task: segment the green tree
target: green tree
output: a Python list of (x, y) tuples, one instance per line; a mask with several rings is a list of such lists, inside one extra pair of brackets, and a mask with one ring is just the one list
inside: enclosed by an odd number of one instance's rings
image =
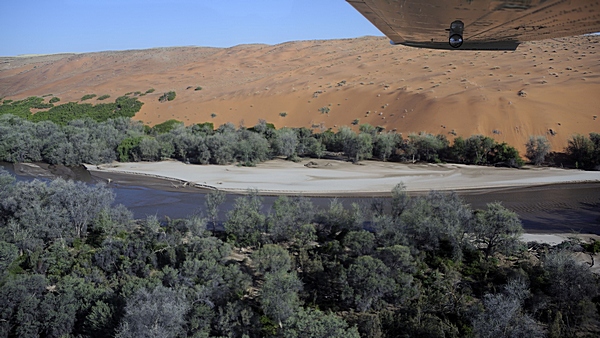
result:
[(548, 140), (545, 136), (541, 136), (530, 136), (526, 144), (526, 156), (531, 162), (537, 166), (541, 165), (544, 161), (547, 154), (550, 152), (551, 148), (550, 144)]
[(359, 256), (356, 261), (348, 267), (347, 274), (349, 289), (345, 291), (344, 298), (349, 301), (355, 306), (357, 310), (364, 312), (365, 311), (375, 310), (381, 307), (383, 298), (394, 290), (396, 286), (394, 280), (389, 277), (390, 271), (386, 265), (378, 259), (368, 256)]
[(275, 140), (274, 138), (275, 149), (278, 155), (284, 156), (288, 159), (292, 159), (296, 154), (296, 149), (298, 145), (298, 138), (296, 133), (293, 129), (286, 128), (275, 131)]
[(545, 273), (546, 285), (545, 290), (552, 298), (552, 302), (549, 307), (556, 313), (560, 312), (565, 326), (563, 329), (570, 334), (574, 334), (580, 326), (589, 321), (595, 314), (595, 310), (591, 300), (599, 294), (598, 280), (594, 276), (587, 265), (577, 262), (570, 251), (564, 250), (556, 250), (547, 254), (542, 261), (542, 266)]
[(517, 214), (507, 209), (498, 202), (487, 204), (487, 210), (477, 213), (474, 224), (473, 231), (475, 242), (484, 251), (486, 260), (491, 256), (498, 252), (508, 255), (515, 253), (520, 246), (520, 236), (523, 232), (523, 228)]
[(123, 140), (122, 141), (117, 148), (117, 150), (119, 157), (119, 161), (122, 162), (135, 161), (139, 160), (139, 146), (143, 138), (141, 137), (130, 137)]
[(373, 144), (374, 144), (373, 149), (375, 155), (384, 162), (392, 156), (396, 148), (396, 146), (401, 140), (401, 136), (394, 133), (388, 132), (374, 135)]
[(426, 133), (421, 133), (419, 134), (410, 134), (405, 149), (407, 156), (413, 161), (420, 161), (435, 162), (439, 161), (439, 154), (447, 145), (442, 139), (434, 135)]
[[(310, 227), (303, 227), (313, 222), (314, 214), (314, 206), (309, 198), (301, 197), (291, 197), (281, 196), (273, 203), (272, 211), (268, 218), (269, 228), (269, 232), (272, 238), (275, 242), (290, 241), (305, 239), (311, 235)], [(307, 229), (309, 233), (306, 233)]]
[(343, 244), (350, 249), (352, 253), (356, 256), (370, 255), (374, 251), (375, 243), (375, 236), (371, 233), (365, 230), (358, 231), (351, 231), (347, 233), (343, 240)]
[(213, 234), (216, 230), (216, 224), (218, 219), (219, 209), (225, 200), (226, 195), (223, 191), (217, 190), (212, 190), (207, 194), (205, 196), (205, 205), (209, 219), (212, 224), (213, 228)]
[(291, 263), (291, 259), (287, 251), (279, 245), (273, 244), (266, 244), (258, 250), (253, 253), (252, 258), (254, 264), (258, 272), (264, 275), (271, 273), (286, 273), (290, 271), (292, 266)]
[(2, 280), (4, 276), (8, 271), (9, 266), (15, 261), (18, 256), (18, 248), (14, 244), (8, 243), (4, 241), (0, 241), (0, 280)]
[(476, 164), (488, 164), (488, 156), (495, 144), (495, 140), (487, 136), (479, 135), (474, 135), (465, 140), (465, 158), (467, 163)]
[(156, 161), (160, 159), (160, 145), (156, 139), (152, 137), (143, 137), (138, 145), (140, 158), (143, 161)]
[(327, 314), (315, 309), (301, 309), (295, 315), (289, 318), (285, 323), (282, 335), (285, 338), (359, 338), (360, 336), (355, 326), (351, 327), (341, 318), (331, 313)]
[(591, 169), (600, 164), (600, 141), (600, 134), (596, 133), (590, 133), (590, 138), (579, 134), (574, 135), (568, 140), (567, 153), (578, 168)]
[(151, 290), (143, 288), (134, 293), (127, 301), (124, 316), (116, 336), (121, 338), (130, 337), (176, 337), (182, 335), (185, 316), (189, 307), (184, 295), (171, 289), (159, 286)]
[(544, 337), (542, 327), (530, 316), (525, 313), (522, 307), (526, 297), (529, 295), (526, 285), (519, 281), (512, 280), (508, 283), (504, 292), (500, 294), (486, 294), (483, 299), (484, 311), (473, 318), (474, 331), (477, 336), (482, 338), (509, 337)]
[(265, 276), (265, 280), (259, 298), (262, 310), (267, 316), (278, 323), (279, 327), (283, 327), (283, 323), (297, 312), (300, 305), (300, 300), (297, 293), (302, 290), (302, 284), (295, 273), (269, 273)]
[(265, 216), (261, 213), (262, 203), (262, 199), (258, 196), (256, 191), (250, 191), (247, 196), (237, 198), (233, 209), (228, 214), (228, 218), (224, 226), (228, 236), (234, 240), (238, 245), (245, 246), (254, 246), (261, 243), (261, 234), (265, 229)]
[(500, 144), (497, 143), (493, 146), (491, 151), (488, 155), (488, 163), (493, 164), (501, 163), (512, 167), (521, 167), (524, 163), (519, 154), (517, 149), (508, 145), (508, 144), (504, 142)]

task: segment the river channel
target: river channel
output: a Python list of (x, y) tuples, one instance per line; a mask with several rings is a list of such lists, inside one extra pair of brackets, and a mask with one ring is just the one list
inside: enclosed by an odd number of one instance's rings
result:
[[(539, 186), (467, 191), (458, 192), (461, 197), (475, 209), (484, 209), (487, 203), (498, 201), (518, 214), (527, 233), (583, 233), (600, 234), (600, 182), (592, 183), (558, 184)], [(133, 212), (135, 218), (144, 218), (149, 215), (155, 215), (162, 219), (166, 216), (170, 218), (182, 218), (198, 213), (204, 213), (205, 191), (190, 187), (178, 189), (163, 180), (149, 178), (149, 184), (140, 185), (138, 180), (127, 181), (127, 175), (121, 175), (119, 180), (108, 184), (115, 194), (115, 203), (124, 205)], [(82, 167), (69, 168), (61, 167), (49, 167), (43, 164), (35, 165), (16, 165), (0, 162), (1, 165), (19, 180), (48, 179), (59, 177), (81, 181), (92, 184), (103, 180), (93, 176)], [(225, 213), (233, 207), (235, 199), (240, 195), (230, 194), (222, 206), (219, 218), (224, 219)], [(348, 206), (355, 202), (369, 203), (370, 197), (338, 197), (339, 201)], [(317, 208), (326, 207), (332, 201), (332, 197), (310, 197)], [(268, 211), (278, 197), (275, 196), (263, 196), (264, 211)]]

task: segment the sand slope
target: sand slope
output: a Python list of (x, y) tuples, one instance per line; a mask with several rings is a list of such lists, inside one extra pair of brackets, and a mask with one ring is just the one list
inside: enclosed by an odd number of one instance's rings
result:
[[(155, 88), (156, 92), (140, 98), (145, 104), (136, 117), (152, 125), (175, 117), (188, 124), (209, 121), (217, 125), (227, 122), (252, 126), (260, 117), (278, 126), (313, 127), (316, 131), (350, 124), (355, 120), (407, 134), (421, 131), (444, 134), (451, 138), (455, 135), (484, 134), (509, 143), (524, 151), (524, 144), (530, 134), (548, 135), (555, 150), (562, 150), (573, 133), (600, 132), (600, 36), (584, 36), (522, 44), (515, 52), (475, 51), (440, 51), (389, 45), (386, 39), (373, 37), (341, 40), (291, 42), (278, 45), (243, 45), (225, 49), (190, 47), (79, 54), (69, 54), (11, 58), (0, 58), (0, 97), (18, 99), (33, 95), (55, 94), (64, 102), (79, 99), (86, 93), (109, 94), (114, 98), (125, 93)], [(168, 90), (176, 90), (177, 97), (173, 102), (159, 103), (158, 97)], [(324, 115), (318, 110), (329, 106), (330, 112)], [(198, 86), (204, 87), (199, 91), (193, 90)]]

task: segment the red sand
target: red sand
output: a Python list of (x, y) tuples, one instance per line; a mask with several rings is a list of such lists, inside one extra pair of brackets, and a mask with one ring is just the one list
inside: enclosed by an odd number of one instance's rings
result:
[[(187, 124), (210, 121), (218, 125), (227, 122), (252, 126), (261, 118), (278, 126), (332, 128), (350, 124), (355, 120), (407, 134), (413, 132), (443, 133), (452, 139), (454, 134), (466, 137), (475, 134), (484, 134), (509, 143), (524, 153), (524, 144), (530, 135), (547, 135), (555, 151), (563, 151), (571, 134), (600, 131), (600, 110), (600, 36), (584, 36), (522, 44), (515, 52), (479, 51), (440, 51), (389, 45), (386, 39), (371, 37), (343, 40), (293, 42), (277, 45), (243, 45), (225, 49), (197, 47), (166, 48), (145, 50), (7, 58), (0, 58), (0, 97), (19, 99), (34, 95), (53, 94), (61, 98), (61, 103), (79, 100), (84, 94), (111, 95), (111, 100), (126, 93), (156, 88), (156, 92), (139, 98), (145, 103), (137, 118), (151, 125), (175, 118)], [(159, 103), (157, 97), (170, 90), (176, 90), (177, 97), (173, 102)], [(330, 114), (323, 114), (318, 110), (329, 106)], [(195, 92), (197, 85), (204, 89)], [(92, 99), (90, 103), (103, 102)]]

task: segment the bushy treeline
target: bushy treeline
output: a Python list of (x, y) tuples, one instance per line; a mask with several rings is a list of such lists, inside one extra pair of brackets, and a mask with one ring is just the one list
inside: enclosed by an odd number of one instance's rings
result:
[[(342, 127), (335, 133), (330, 130), (318, 134), (307, 128), (285, 128), (276, 130), (273, 125), (262, 120), (252, 128), (236, 127), (230, 123), (222, 125), (215, 130), (212, 123), (195, 124), (187, 127), (180, 121), (170, 120), (150, 128), (124, 118), (113, 119), (99, 122), (92, 119), (70, 121), (64, 125), (57, 125), (49, 121), (34, 123), (9, 115), (0, 116), (0, 159), (11, 162), (42, 161), (71, 165), (82, 163), (104, 163), (117, 159), (121, 161), (156, 161), (168, 158), (173, 158), (192, 163), (203, 164), (217, 164), (240, 163), (244, 165), (254, 165), (280, 155), (295, 161), (300, 157), (321, 157), (338, 153), (353, 161), (375, 158), (380, 160), (437, 162), (444, 161), (475, 164), (491, 164), (504, 163), (511, 166), (520, 166), (522, 162), (517, 151), (505, 143), (499, 144), (489, 137), (477, 135), (465, 139), (457, 138), (452, 146), (446, 136), (427, 134), (411, 134), (405, 139), (399, 134), (380, 130), (369, 125), (361, 125), (358, 134), (348, 127)], [(69, 151), (77, 143), (77, 149)], [(62, 159), (57, 153), (65, 155)]]
[[(434, 192), (422, 197), (409, 197), (401, 186), (395, 187), (389, 200), (372, 200), (369, 204), (346, 207), (334, 199), (328, 208), (316, 209), (308, 198), (280, 197), (269, 211), (263, 210), (261, 198), (253, 192), (237, 199), (224, 222), (224, 235), (209, 232), (223, 200), (222, 192), (212, 192), (206, 199), (207, 219), (198, 215), (182, 220), (171, 220), (162, 225), (155, 216), (136, 222), (123, 206), (112, 206), (113, 196), (105, 187), (63, 181), (43, 182), (17, 182), (3, 171), (0, 175), (0, 335), (6, 337), (106, 337), (402, 337), (566, 337), (598, 334), (598, 280), (587, 267), (576, 262), (568, 246), (536, 249), (539, 258), (525, 250), (517, 238), (523, 229), (517, 216), (497, 203), (489, 204), (486, 210), (473, 211), (457, 195)], [(364, 230), (365, 220), (372, 230)]]
[[(87, 103), (83, 104), (74, 102), (56, 105), (52, 104), (61, 100), (55, 97), (50, 99), (50, 103), (45, 103), (43, 97), (30, 97), (26, 99), (17, 101), (5, 100), (0, 107), (0, 116), (9, 114), (17, 116), (34, 122), (49, 121), (60, 125), (64, 125), (71, 121), (81, 119), (89, 118), (99, 122), (122, 117), (132, 118), (141, 108), (143, 103), (134, 97), (126, 96), (121, 96), (116, 99), (114, 103), (103, 103), (94, 105)], [(82, 101), (96, 97), (95, 93), (83, 96)], [(48, 109), (32, 114), (31, 109)], [(101, 97), (106, 100), (109, 96), (105, 95)]]
[[(355, 162), (366, 159), (406, 162), (447, 162), (484, 165), (522, 166), (524, 162), (515, 148), (505, 143), (499, 143), (487, 136), (476, 135), (466, 138), (458, 137), (451, 143), (445, 136), (426, 133), (403, 135), (366, 124), (360, 125), (358, 133), (344, 125), (336, 132), (329, 130), (319, 133), (307, 128), (283, 128), (278, 130), (271, 124), (261, 120), (251, 128), (226, 123), (215, 129), (213, 123), (203, 123), (186, 126), (180, 121), (172, 120), (150, 127), (126, 117), (110, 118), (110, 112), (99, 112), (98, 116), (75, 113), (64, 118), (59, 115), (55, 118), (63, 122), (58, 124), (45, 119), (44, 114), (52, 115), (52, 109), (32, 116), (45, 121), (35, 122), (8, 114), (0, 115), (0, 160), (12, 162), (44, 161), (53, 164), (75, 165), (82, 163), (98, 164), (114, 161), (157, 161), (170, 158), (197, 164), (223, 164), (238, 163), (251, 166), (277, 156), (282, 156), (291, 160), (307, 157), (320, 158), (325, 156), (342, 157)], [(589, 138), (581, 135), (572, 136), (566, 149), (567, 158), (559, 164), (586, 169), (596, 169), (600, 164), (600, 133), (590, 133)], [(536, 165), (543, 164), (550, 150), (549, 141), (544, 136), (532, 136), (526, 144), (526, 157)], [(69, 103), (58, 107), (85, 109), (84, 104)], [(68, 120), (80, 116), (88, 116), (83, 119)], [(135, 106), (136, 99), (127, 103)]]
[(143, 127), (141, 123), (132, 122), (129, 118), (111, 119), (101, 123), (90, 119), (72, 121), (63, 126), (54, 123), (50, 121), (34, 122), (11, 115), (0, 115), (0, 160), (11, 162), (21, 162), (42, 161), (53, 164), (78, 165), (82, 163), (90, 163), (95, 164), (112, 162), (117, 159), (116, 150), (123, 140), (131, 135), (143, 135)]

